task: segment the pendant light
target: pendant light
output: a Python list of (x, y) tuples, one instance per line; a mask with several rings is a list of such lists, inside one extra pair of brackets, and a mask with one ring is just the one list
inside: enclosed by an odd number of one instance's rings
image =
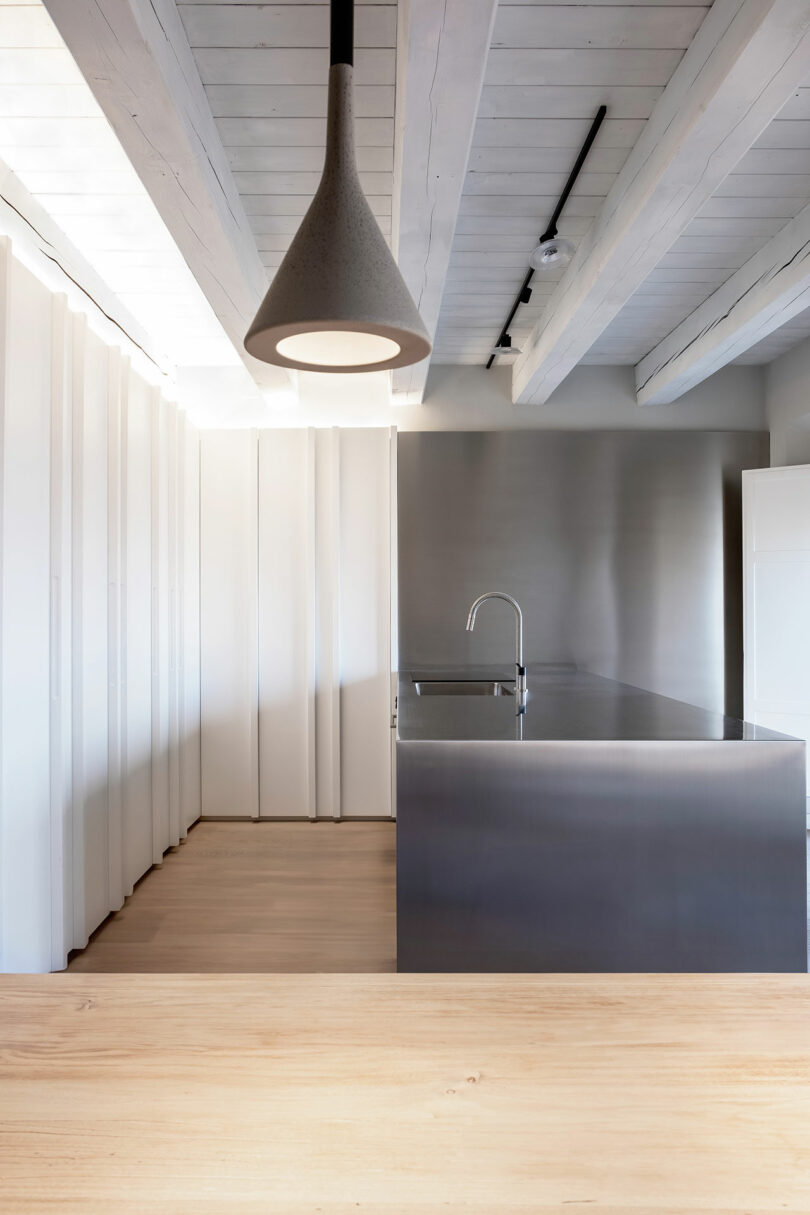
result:
[(325, 165), (320, 185), (246, 336), (244, 345), (249, 353), (262, 361), (300, 370), (347, 373), (384, 370), (405, 366), (426, 358), (432, 350), (429, 336), (360, 186), (355, 157), (352, 103), (353, 83), (353, 0), (331, 0), (331, 36)]

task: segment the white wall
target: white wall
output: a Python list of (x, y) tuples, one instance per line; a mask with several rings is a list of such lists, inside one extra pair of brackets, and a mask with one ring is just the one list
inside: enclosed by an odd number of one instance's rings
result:
[(494, 366), (490, 371), (480, 367), (439, 365), (430, 370), (424, 405), (393, 408), (393, 419), (399, 430), (580, 429), (688, 429), (692, 430), (765, 429), (765, 419), (762, 368), (743, 366), (725, 368), (669, 406), (641, 407), (636, 403), (633, 367), (627, 366), (579, 366), (565, 379), (544, 406), (511, 404), (511, 368)]
[(411, 406), (392, 404), (388, 373), (352, 375), (297, 374), (298, 399), (291, 393), (264, 397), (231, 369), (189, 369), (180, 377), (181, 400), (200, 428), (396, 427), (401, 431), (439, 430), (558, 429), (626, 429), (765, 430), (764, 368), (734, 365), (723, 369), (669, 406), (641, 407), (636, 403), (634, 374), (631, 366), (582, 366), (574, 369), (544, 406), (511, 405), (511, 368), (496, 367), (436, 365), (429, 371), (424, 404)]
[[(199, 445), (193, 432), (180, 425), (177, 408), (132, 369), (127, 353), (101, 339), (91, 313), (71, 313), (65, 297), (54, 293), (0, 240), (0, 919), (0, 971), (45, 971), (64, 967), (69, 949), (80, 947), (109, 912), (118, 908), (134, 883), (199, 814), (199, 778), (193, 770), (198, 749), (199, 660), (192, 647), (179, 647), (180, 612), (193, 615), (198, 605), (198, 521), (195, 508)], [(191, 509), (180, 510), (181, 484), (190, 486)], [(181, 704), (189, 745), (182, 765)]]
[(765, 382), (768, 423), (771, 434), (771, 466), (802, 464), (810, 461), (810, 339), (801, 343), (765, 367)]
[(385, 428), (208, 432), (202, 435), (201, 496), (201, 610), (203, 815), (213, 817), (311, 818), (376, 817), (391, 814), (391, 704), (392, 452), (396, 436)]

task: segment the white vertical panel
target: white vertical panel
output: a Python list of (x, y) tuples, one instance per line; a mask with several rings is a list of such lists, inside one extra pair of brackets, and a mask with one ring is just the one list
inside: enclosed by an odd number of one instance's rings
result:
[(201, 750), (202, 812), (207, 817), (258, 817), (258, 621), (258, 491), (257, 480), (258, 446), (256, 431), (203, 432), (201, 439)]
[(391, 454), (391, 435), (388, 429), (345, 429), (340, 432), (339, 526), (340, 530), (339, 635), (341, 697), (340, 716), (341, 803), (343, 816), (386, 816), (391, 814)]
[(152, 864), (152, 788), (151, 765), (152, 709), (152, 642), (151, 637), (152, 569), (151, 546), (152, 514), (151, 438), (152, 426), (152, 389), (130, 369), (122, 417), (122, 560), (124, 575), (121, 621), (122, 663), (122, 712), (123, 842), (125, 894), (131, 893), (134, 883)]
[(179, 572), (178, 528), (180, 524), (178, 410), (173, 403), (167, 402), (165, 406), (167, 413), (166, 425), (167, 461), (167, 589), (166, 603), (168, 634), (168, 765), (170, 843), (176, 846), (181, 836), (179, 718), (179, 693), (180, 661), (178, 632)]
[(73, 681), (74, 906), (76, 942), (81, 946), (109, 911), (108, 872), (108, 739), (107, 608), (108, 595), (107, 526), (108, 469), (107, 424), (107, 348), (88, 327), (84, 317), (73, 317)]
[(48, 291), (11, 256), (10, 242), (0, 240), (0, 428), (0, 818), (0, 963), (4, 971), (48, 971), (52, 963), (50, 742), (49, 738), (51, 674), (49, 656), (50, 624), (50, 407), (51, 303)]
[(340, 432), (335, 428), (316, 431), (315, 459), (316, 615), (316, 648), (317, 660), (315, 709), (316, 731), (316, 795), (317, 816), (338, 819), (341, 815), (340, 744), (341, 718), (340, 684), (341, 680), (340, 631), (340, 489), (341, 479), (340, 456)]
[[(745, 717), (762, 726), (810, 740), (810, 537), (810, 465), (743, 472)], [(810, 757), (808, 753), (808, 788), (810, 792)]]
[(169, 811), (169, 689), (168, 525), (168, 406), (156, 387), (152, 395), (152, 656), (152, 862), (159, 864), (171, 842)]
[(262, 817), (315, 817), (314, 628), (314, 434), (313, 430), (263, 430), (259, 437), (259, 549), (259, 744), (260, 812)]
[(51, 584), (50, 614), (51, 618), (51, 713), (50, 717), (52, 938), (51, 970), (63, 969), (73, 945), (72, 918), (72, 841), (71, 690), (71, 403), (70, 318), (65, 294), (52, 296), (51, 382), (51, 454), (50, 458), (51, 500), (50, 530)]
[(108, 508), (107, 531), (108, 597), (108, 874), (109, 910), (117, 910), (123, 904), (124, 894), (121, 744), (121, 512), (122, 395), (126, 390), (128, 370), (120, 350), (110, 348), (108, 360)]
[(199, 433), (185, 418), (181, 450), (182, 454), (181, 593), (180, 618), (182, 662), (180, 715), (181, 775), (181, 824), (185, 831), (201, 815), (200, 775), (200, 559), (200, 487), (199, 468), (200, 450)]

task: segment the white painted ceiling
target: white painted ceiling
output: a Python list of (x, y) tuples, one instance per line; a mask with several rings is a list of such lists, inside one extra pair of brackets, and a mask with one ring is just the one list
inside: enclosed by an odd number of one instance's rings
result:
[[(689, 226), (671, 250), (582, 361), (592, 363), (635, 364), (642, 357), (738, 269), (810, 201), (810, 87), (799, 89)], [(744, 363), (766, 363), (810, 334), (810, 314), (801, 315), (769, 336), (736, 361)]]
[[(433, 356), (436, 363), (485, 362), (528, 268), (529, 255), (549, 219), (598, 107), (604, 103), (609, 111), (559, 223), (559, 232), (576, 243), (596, 216), (628, 154), (709, 8), (703, 0), (697, 3), (572, 4), (500, 3), (497, 15)], [(534, 275), (532, 303), (520, 309), (512, 328), (513, 343), (519, 346), (533, 328), (563, 271), (550, 269)]]
[(0, 157), (47, 212), (144, 329), (155, 336), (159, 347), (173, 365), (235, 365), (238, 357), (182, 256), (40, 0), (0, 0)]
[[(433, 357), (434, 363), (485, 363), (599, 104), (608, 106), (605, 120), (558, 226), (575, 244), (586, 234), (669, 81), (709, 10), (711, 0), (591, 0), (587, 3), (504, 0), (498, 5), (443, 294)], [(234, 363), (235, 353), (39, 0), (0, 0), (0, 154), (137, 318), (171, 333), (175, 363)], [(324, 155), (330, 6), (322, 0), (180, 0), (177, 4), (191, 75), (196, 65), (231, 174), (269, 280), (279, 265), (317, 186)], [(636, 364), (810, 201), (810, 87), (800, 88), (586, 354), (584, 363)], [(361, 179), (384, 234), (396, 245), (397, 183), (395, 169), (404, 109), (396, 82), (408, 57), (396, 43), (403, 19), (394, 2), (356, 0), (356, 129)], [(521, 307), (510, 331), (517, 347), (529, 338), (562, 274), (551, 270), (534, 275), (532, 304)], [(795, 318), (742, 355), (740, 362), (767, 362), (810, 333), (810, 312)]]
[[(178, 9), (247, 215), (269, 278), (280, 263), (318, 185), (325, 147), (329, 28), (328, 3), (210, 3), (205, 0), (178, 3)], [(391, 237), (397, 21), (396, 1), (369, 3), (358, 0), (355, 23), (355, 103), (357, 151), (361, 182), (384, 234)]]

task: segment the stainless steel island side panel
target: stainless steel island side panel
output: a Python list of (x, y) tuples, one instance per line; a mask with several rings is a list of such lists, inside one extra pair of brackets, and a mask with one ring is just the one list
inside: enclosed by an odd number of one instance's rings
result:
[(612, 971), (616, 972), (805, 971), (807, 954), (803, 743), (791, 741), (400, 741), (397, 745), (398, 783), (397, 862), (398, 970), (403, 971)]

